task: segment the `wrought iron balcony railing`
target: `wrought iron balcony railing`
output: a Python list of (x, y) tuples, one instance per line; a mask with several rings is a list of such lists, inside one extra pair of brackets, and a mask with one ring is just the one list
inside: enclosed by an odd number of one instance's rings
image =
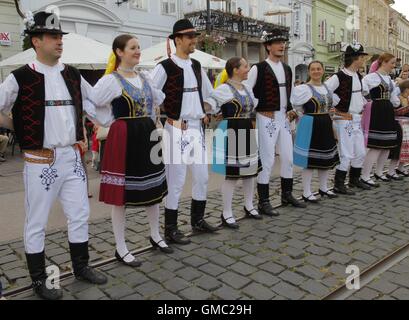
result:
[(328, 52), (331, 53), (336, 53), (340, 52), (342, 47), (342, 43), (340, 42), (336, 42), (338, 43), (328, 44)]
[[(283, 26), (254, 19), (247, 17), (218, 10), (211, 10), (210, 25), (212, 31), (222, 31), (231, 33), (235, 33), (260, 39), (262, 35), (263, 31), (268, 31), (274, 28), (279, 28), (289, 31), (288, 27)], [(207, 22), (207, 11), (199, 11), (185, 14), (185, 18), (189, 19), (198, 31), (202, 31), (206, 30)]]

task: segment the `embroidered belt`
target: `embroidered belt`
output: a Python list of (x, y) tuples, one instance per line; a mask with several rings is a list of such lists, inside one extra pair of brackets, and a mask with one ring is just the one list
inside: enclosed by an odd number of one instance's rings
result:
[(73, 100), (46, 100), (45, 102), (45, 106), (48, 107), (57, 106), (70, 106), (74, 105)]
[(38, 150), (25, 150), (24, 152), (29, 155), (39, 157), (43, 158), (42, 159), (32, 158), (26, 156), (25, 155), (24, 160), (30, 163), (43, 164), (52, 164), (54, 160), (54, 151), (50, 149), (42, 149)]
[[(49, 164), (49, 165), (53, 163), (55, 159), (55, 155), (54, 150), (46, 148), (42, 148), (44, 149), (32, 150), (24, 150), (24, 153), (31, 156), (40, 157), (41, 159), (36, 158), (32, 158), (25, 156), (24, 155), (24, 160), (28, 162), (28, 163), (43, 164)], [(77, 143), (72, 146), (72, 147), (77, 149), (80, 150), (80, 145)]]
[(337, 111), (334, 113), (333, 120), (345, 120), (349, 121), (353, 120), (353, 115), (351, 113), (345, 112)]
[(279, 83), (279, 87), (286, 87), (286, 83)]
[(266, 117), (274, 119), (274, 111), (259, 111), (258, 113)]
[(199, 88), (197, 87), (193, 87), (195, 88), (185, 88), (184, 87), (183, 92), (195, 92), (199, 91)]
[[(173, 126), (179, 129), (183, 130), (187, 130), (187, 128), (188, 120), (176, 120), (169, 118), (167, 118), (166, 122)], [(199, 120), (203, 123), (203, 119)]]

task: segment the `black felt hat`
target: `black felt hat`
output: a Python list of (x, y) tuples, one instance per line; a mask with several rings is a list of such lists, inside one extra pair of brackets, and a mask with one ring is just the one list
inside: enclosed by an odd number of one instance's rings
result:
[(361, 44), (357, 43), (347, 45), (344, 51), (345, 56), (353, 56), (368, 55), (368, 53), (364, 52), (364, 48)]
[(289, 34), (288, 30), (280, 28), (275, 28), (268, 31), (264, 31), (262, 35), (262, 39), (264, 43), (270, 43), (278, 41), (288, 41), (289, 39)]
[(69, 33), (62, 31), (60, 22), (59, 17), (54, 13), (50, 13), (41, 11), (32, 16), (28, 15), (25, 20), (26, 28), (25, 33), (30, 35), (47, 33), (54, 34), (60, 34), (64, 35)]
[(190, 20), (186, 19), (182, 19), (177, 21), (174, 25), (173, 29), (173, 33), (168, 37), (171, 39), (175, 39), (176, 36), (183, 35), (194, 35), (199, 36), (201, 32), (197, 32)]

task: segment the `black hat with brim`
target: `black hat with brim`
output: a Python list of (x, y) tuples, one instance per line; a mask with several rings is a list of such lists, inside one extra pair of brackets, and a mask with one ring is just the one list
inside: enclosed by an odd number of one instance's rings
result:
[(365, 56), (369, 54), (365, 52), (364, 51), (364, 47), (360, 44), (356, 44), (352, 45), (352, 44), (347, 46), (344, 52), (345, 56), (351, 57), (356, 56)]
[(196, 31), (196, 30), (190, 20), (186, 19), (182, 19), (178, 21), (174, 24), (173, 30), (173, 34), (172, 34), (168, 37), (172, 40), (176, 38), (174, 37), (187, 35), (188, 36), (198, 36), (202, 33)]
[(283, 29), (282, 29), (277, 28), (273, 29), (268, 32), (264, 32), (262, 36), (262, 41), (263, 39), (264, 44), (269, 44), (274, 42), (289, 41), (289, 34), (287, 30)]
[(55, 14), (42, 11), (35, 14), (31, 23), (26, 21), (26, 25), (27, 29), (24, 32), (29, 35), (42, 34), (48, 33), (49, 34), (59, 34), (64, 35), (69, 33), (62, 31), (60, 22), (59, 17)]

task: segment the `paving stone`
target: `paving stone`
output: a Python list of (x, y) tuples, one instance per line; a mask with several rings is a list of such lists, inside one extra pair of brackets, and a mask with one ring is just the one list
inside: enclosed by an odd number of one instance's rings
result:
[(13, 270), (8, 270), (3, 272), (4, 275), (11, 281), (15, 280), (19, 278), (23, 278), (28, 276), (28, 271), (27, 271), (23, 269), (11, 269)]
[(204, 265), (203, 265), (198, 269), (212, 276), (216, 276), (215, 277), (222, 273), (226, 271), (226, 269), (214, 264), (208, 263)]
[(398, 286), (386, 280), (382, 279), (382, 275), (381, 274), (381, 279), (375, 280), (368, 284), (368, 288), (370, 288), (383, 293), (384, 294), (389, 294), (396, 290), (398, 287)]
[(149, 277), (154, 280), (160, 283), (161, 283), (168, 280), (173, 278), (174, 277), (174, 273), (162, 268), (148, 274)]
[(409, 300), (409, 290), (406, 288), (400, 288), (396, 290), (390, 295), (393, 297), (399, 300)]
[(242, 292), (247, 295), (257, 300), (268, 300), (272, 299), (275, 295), (275, 293), (269, 289), (262, 285), (257, 283), (251, 283), (251, 284), (242, 289)]
[(94, 286), (87, 289), (76, 294), (74, 295), (80, 300), (98, 300), (101, 298), (105, 297), (105, 295), (101, 290)]
[(212, 277), (205, 275), (200, 278), (195, 280), (195, 284), (201, 288), (207, 291), (213, 291), (221, 287), (222, 285), (223, 284), (213, 277)]
[(163, 286), (168, 290), (172, 292), (176, 293), (190, 286), (190, 283), (183, 279), (178, 277), (175, 277), (163, 283)]
[(360, 299), (367, 300), (372, 300), (380, 296), (380, 293), (372, 289), (365, 287), (355, 293), (354, 296)]
[[(121, 300), (144, 300), (144, 298), (140, 295), (138, 293), (134, 293), (134, 294), (121, 298)], [(178, 298), (177, 296), (175, 299), (171, 299), (173, 300), (177, 300), (176, 298)], [(165, 299), (159, 299), (162, 300), (167, 300)]]
[(282, 281), (272, 287), (272, 290), (279, 295), (284, 297), (285, 298), (293, 300), (298, 300), (302, 298), (305, 294), (305, 293), (296, 287)]
[(259, 283), (267, 286), (270, 287), (275, 284), (279, 282), (281, 280), (277, 277), (272, 275), (272, 274), (265, 271), (261, 271), (261, 270), (256, 272), (251, 275), (250, 276), (251, 279)]
[(292, 258), (296, 259), (300, 259), (304, 257), (305, 256), (305, 252), (303, 250), (291, 247), (287, 247), (283, 249), (282, 248), (282, 252), (286, 254)]
[(204, 259), (194, 255), (191, 256), (186, 258), (182, 261), (186, 264), (196, 268), (202, 265), (207, 263), (207, 260)]
[(294, 285), (298, 286), (306, 280), (307, 279), (299, 275), (298, 274), (288, 270), (286, 270), (280, 274), (279, 277), (284, 280)]
[(214, 263), (223, 267), (226, 267), (231, 265), (236, 261), (231, 258), (222, 254), (218, 254), (209, 258), (210, 261)]
[(136, 287), (135, 290), (145, 299), (150, 298), (148, 297), (153, 296), (162, 292), (164, 289), (162, 286), (154, 282), (147, 282), (143, 284)]
[(196, 287), (190, 287), (181, 291), (179, 294), (183, 299), (190, 300), (206, 300), (210, 298), (212, 294), (200, 288)]
[(353, 259), (349, 256), (344, 254), (334, 252), (330, 254), (326, 257), (331, 261), (336, 262), (342, 264), (347, 264)]
[(229, 286), (235, 289), (239, 289), (244, 287), (246, 285), (251, 281), (248, 277), (244, 277), (233, 272), (229, 271), (222, 274), (217, 277), (217, 278), (222, 281)]
[(242, 295), (239, 291), (232, 288), (228, 286), (224, 285), (222, 287), (213, 292), (213, 294), (222, 300), (237, 300), (241, 298), (243, 296)]
[(194, 269), (190, 267), (186, 267), (186, 268), (176, 271), (176, 274), (187, 281), (191, 281), (201, 276), (201, 274), (197, 271)]
[(310, 264), (318, 268), (321, 268), (326, 266), (330, 264), (330, 260), (319, 256), (309, 256), (304, 260)]
[(332, 251), (326, 248), (313, 245), (314, 246), (308, 246), (310, 247), (306, 248), (306, 251), (314, 255), (323, 256), (324, 256), (331, 252)]
[(276, 262), (280, 264), (286, 268), (293, 268), (304, 264), (304, 259), (294, 259), (290, 257), (286, 256), (281, 256)]
[(121, 280), (129, 286), (133, 288), (136, 286), (137, 286), (148, 281), (150, 281), (150, 279), (143, 274), (139, 272), (133, 272), (121, 278)]
[(182, 300), (181, 298), (169, 292), (163, 292), (158, 295), (152, 298), (152, 300), (166, 300), (171, 301), (178, 300)]
[(316, 280), (309, 279), (299, 287), (310, 293), (314, 295), (322, 297), (329, 293), (329, 289), (325, 286), (320, 283)]
[(178, 261), (176, 261), (172, 259), (173, 260), (169, 260), (163, 263), (162, 263), (161, 267), (173, 272), (180, 269), (185, 267), (185, 265)]
[(257, 269), (249, 265), (242, 262), (238, 262), (234, 264), (230, 266), (229, 265), (229, 269), (238, 273), (244, 276), (247, 276), (257, 271)]
[(111, 299), (116, 300), (123, 298), (123, 297), (131, 295), (134, 291), (131, 287), (126, 284), (122, 283), (123, 284), (116, 285), (110, 288), (105, 290), (105, 291)]
[(10, 254), (1, 258), (0, 259), (0, 266), (4, 264), (6, 264), (10, 262), (13, 262), (18, 260), (17, 256), (13, 254)]
[(268, 262), (264, 264), (259, 266), (259, 268), (272, 274), (277, 275), (283, 271), (284, 269), (282, 266), (272, 262)]
[(325, 276), (325, 273), (322, 272), (318, 269), (310, 265), (307, 265), (299, 267), (296, 268), (296, 272), (309, 278), (320, 280), (321, 279)]

